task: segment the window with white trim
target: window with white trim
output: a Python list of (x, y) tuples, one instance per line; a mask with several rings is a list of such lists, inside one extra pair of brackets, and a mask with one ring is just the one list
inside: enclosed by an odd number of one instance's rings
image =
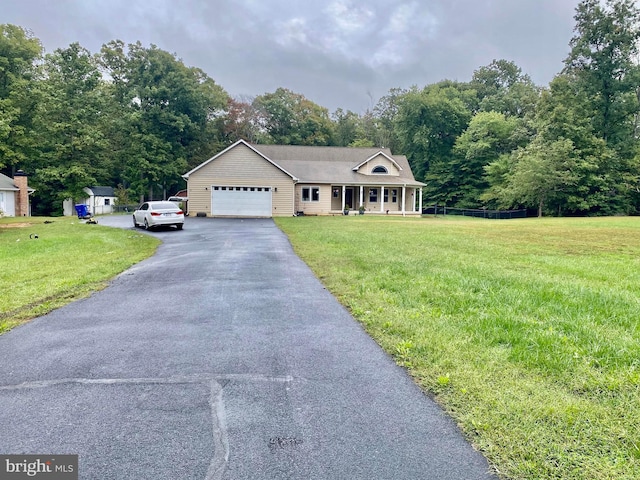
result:
[(305, 202), (318, 202), (319, 200), (319, 195), (320, 191), (319, 187), (302, 187), (302, 201)]
[(392, 189), (391, 194), (392, 199), (392, 203), (397, 203), (398, 191), (397, 189)]
[(370, 202), (374, 203), (378, 201), (378, 189), (376, 188), (371, 188), (369, 191), (369, 202)]
[(377, 165), (379, 166), (374, 167), (372, 171), (373, 174), (388, 174), (388, 172), (387, 168), (381, 165)]

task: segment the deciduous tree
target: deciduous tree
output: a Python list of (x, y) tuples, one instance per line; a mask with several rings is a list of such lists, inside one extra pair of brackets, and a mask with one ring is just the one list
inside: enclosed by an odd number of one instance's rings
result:
[(0, 169), (26, 168), (26, 162), (33, 154), (35, 145), (33, 131), (33, 123), (40, 96), (37, 83), (39, 70), (37, 64), (42, 54), (42, 47), (40, 41), (22, 27), (8, 24), (0, 25)]
[[(121, 182), (142, 199), (146, 196), (152, 198), (158, 196), (155, 192), (161, 190), (164, 198), (169, 190), (176, 190), (183, 187), (181, 176), (189, 167), (190, 161), (195, 165), (214, 152), (223, 142), (222, 133), (211, 127), (223, 113), (228, 101), (227, 93), (200, 69), (187, 67), (175, 56), (154, 46), (144, 47), (139, 43), (129, 45), (126, 49), (122, 41), (114, 41), (102, 47), (101, 56), (103, 68), (112, 80), (112, 98), (116, 103), (115, 110), (122, 114), (113, 118), (113, 139), (117, 142), (122, 175)], [(124, 137), (117, 132), (125, 132)]]
[(472, 118), (467, 129), (456, 140), (451, 161), (451, 168), (456, 172), (458, 193), (457, 206), (471, 208), (478, 208), (481, 195), (488, 187), (484, 169), (485, 166), (495, 161), (502, 155), (510, 152), (518, 146), (514, 134), (518, 124), (517, 119), (512, 117), (507, 118), (503, 113), (491, 112), (480, 112)]
[[(542, 216), (544, 208), (549, 204), (563, 203), (568, 193), (568, 189), (575, 185), (578, 180), (574, 171), (576, 162), (575, 155), (575, 150), (570, 140), (565, 139), (552, 142), (546, 142), (539, 136), (529, 145), (516, 151), (512, 156), (512, 167), (507, 178), (506, 184), (501, 185), (501, 188), (492, 192), (502, 206), (517, 206), (536, 207), (538, 211), (538, 216)], [(487, 167), (489, 176), (500, 174), (499, 169), (503, 168), (504, 158)], [(485, 194), (487, 198), (491, 198), (490, 194)]]
[(477, 109), (484, 112), (493, 111), (499, 112), (507, 116), (512, 116), (522, 118), (533, 112), (539, 96), (540, 90), (532, 81), (530, 77), (523, 72), (514, 62), (504, 60), (494, 60), (490, 65), (482, 67), (475, 71), (469, 87), (477, 92), (478, 105)]
[(106, 98), (103, 93), (101, 76), (95, 57), (76, 42), (67, 48), (59, 49), (46, 56), (43, 67), (45, 77), (41, 85), (42, 97), (37, 118), (38, 139), (40, 151), (36, 172), (33, 182), (39, 193), (38, 201), (34, 202), (34, 209), (39, 213), (45, 213), (61, 211), (63, 199), (70, 198), (76, 200), (83, 197), (83, 188), (100, 183), (111, 177), (112, 167), (108, 153), (110, 148), (104, 134), (103, 119)]
[(467, 127), (472, 116), (468, 106), (473, 93), (457, 87), (448, 83), (432, 85), (420, 91), (414, 87), (402, 97), (396, 119), (396, 127), (403, 151), (409, 159), (417, 179), (426, 181), (428, 185), (425, 189), (427, 199), (450, 204), (456, 201), (459, 195), (457, 174), (452, 167), (453, 148), (458, 137)]
[(573, 76), (587, 95), (594, 108), (592, 119), (595, 133), (615, 148), (620, 147), (624, 150), (633, 134), (633, 115), (638, 112), (638, 101), (636, 93), (640, 84), (639, 68), (637, 63), (638, 45), (640, 38), (640, 10), (634, 0), (582, 0), (576, 8), (576, 19), (575, 34), (570, 43), (571, 51), (565, 62), (564, 72)]
[(279, 88), (274, 92), (261, 95), (254, 100), (254, 105), (258, 112), (260, 120), (260, 125), (268, 135), (271, 143), (293, 145), (315, 145), (322, 146), (331, 144), (334, 133), (333, 126), (327, 109), (318, 105), (301, 95), (284, 88)]

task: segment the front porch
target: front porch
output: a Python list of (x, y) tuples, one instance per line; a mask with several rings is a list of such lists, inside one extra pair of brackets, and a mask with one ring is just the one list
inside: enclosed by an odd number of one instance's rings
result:
[(331, 185), (331, 209), (330, 214), (341, 214), (347, 209), (357, 214), (362, 206), (366, 214), (412, 215), (421, 215), (422, 191), (421, 187), (378, 185)]

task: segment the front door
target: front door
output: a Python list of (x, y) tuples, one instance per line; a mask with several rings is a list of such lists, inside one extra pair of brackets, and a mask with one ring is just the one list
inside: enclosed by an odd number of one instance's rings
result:
[(345, 191), (345, 207), (348, 206), (352, 209), (357, 208), (357, 206), (353, 204), (354, 193), (353, 188), (352, 188), (347, 187)]

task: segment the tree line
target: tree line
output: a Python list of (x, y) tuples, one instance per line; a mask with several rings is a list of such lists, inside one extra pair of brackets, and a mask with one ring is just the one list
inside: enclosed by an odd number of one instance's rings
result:
[(185, 187), (181, 175), (242, 137), (250, 142), (299, 145), (389, 147), (393, 153), (407, 155), (417, 180), (425, 181), (424, 203), (466, 208), (529, 208), (541, 215), (603, 215), (640, 213), (640, 72), (639, 61), (640, 11), (633, 0), (582, 0), (576, 9), (574, 34), (562, 69), (546, 87), (537, 86), (513, 61), (497, 60), (476, 70), (469, 82), (443, 81), (423, 87), (393, 88), (364, 114), (338, 109), (333, 113), (285, 87), (258, 96), (233, 98), (201, 69), (186, 66), (178, 57), (156, 47), (112, 41), (93, 54), (77, 43), (45, 55), (40, 41), (23, 27), (0, 24), (0, 171), (10, 175), (23, 168), (37, 192), (33, 200), (34, 214), (59, 214), (63, 198), (83, 198), (82, 188), (91, 185), (117, 185), (120, 202), (132, 202), (165, 197)]

